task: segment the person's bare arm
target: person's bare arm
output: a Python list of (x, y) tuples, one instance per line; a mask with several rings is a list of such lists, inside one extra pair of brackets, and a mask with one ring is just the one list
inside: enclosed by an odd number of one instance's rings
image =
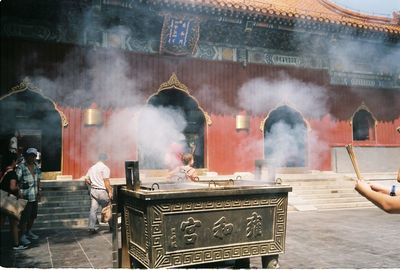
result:
[(383, 194), (389, 195), (390, 194), (390, 190), (387, 188), (383, 186), (376, 184), (370, 184), (371, 189), (374, 191), (379, 192)]
[(369, 184), (362, 180), (358, 180), (357, 179), (355, 188), (359, 193), (377, 206), (383, 210), (388, 213), (396, 213), (400, 214), (400, 197), (398, 196), (390, 196), (373, 190)]
[(188, 172), (187, 171), (187, 176), (189, 177), (191, 181), (197, 181), (195, 180), (198, 176), (196, 170), (194, 168), (190, 168)]
[(20, 188), (18, 188), (17, 180), (15, 179), (11, 179), (10, 182), (10, 190), (12, 191), (16, 191)]
[(397, 181), (400, 182), (400, 168), (398, 171), (397, 177)]
[(113, 197), (113, 193), (112, 188), (110, 184), (110, 180), (107, 178), (108, 179), (104, 179), (104, 183), (109, 197), (111, 201)]
[(85, 179), (84, 180), (87, 186), (88, 184), (90, 186), (91, 185), (91, 181), (89, 176), (87, 175), (81, 178)]

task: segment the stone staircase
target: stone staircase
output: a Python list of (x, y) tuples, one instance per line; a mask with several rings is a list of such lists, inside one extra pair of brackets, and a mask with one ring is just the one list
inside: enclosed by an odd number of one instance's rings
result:
[(71, 181), (49, 180), (44, 180), (42, 183), (42, 197), (39, 205), (37, 218), (34, 225), (34, 229), (44, 229), (66, 227), (72, 228), (81, 227), (86, 227), (88, 222), (88, 218), (90, 206), (90, 199), (87, 188), (84, 181), (76, 180)]
[(280, 175), (283, 183), (292, 186), (293, 190), (289, 195), (289, 211), (297, 210), (298, 211), (327, 210), (357, 208), (370, 208), (375, 206), (355, 191), (353, 181), (343, 175), (331, 173), (333, 174), (317, 174), (287, 175)]

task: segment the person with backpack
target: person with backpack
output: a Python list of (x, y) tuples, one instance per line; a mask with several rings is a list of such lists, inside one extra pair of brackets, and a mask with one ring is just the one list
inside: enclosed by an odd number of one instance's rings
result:
[(178, 181), (194, 181), (198, 178), (196, 170), (193, 168), (194, 160), (193, 155), (190, 153), (185, 153), (184, 155), (183, 153), (181, 160), (183, 164), (182, 166), (179, 166), (170, 172), (169, 171), (168, 177), (171, 179)]
[(36, 161), (38, 152), (36, 148), (27, 148), (25, 155), (25, 160), (18, 165), (16, 171), (18, 178), (18, 182), (21, 190), (22, 198), (28, 201), (27, 205), (22, 213), (20, 222), (21, 236), (20, 240), (22, 244), (27, 245), (31, 244), (31, 240), (36, 240), (40, 237), (32, 232), (32, 227), (37, 216), (38, 210), (38, 204), (40, 197), (40, 190), (41, 171)]
[[(15, 169), (17, 162), (17, 153), (10, 152), (5, 155), (4, 166), (1, 170), (0, 177), (0, 189), (5, 191), (9, 194), (16, 196), (18, 199), (20, 192), (17, 181), (17, 175)], [(19, 222), (14, 216), (8, 215), (4, 213), (0, 213), (0, 226), (3, 227), (6, 218), (8, 218), (10, 226), (10, 230), (11, 236), (13, 240), (13, 250), (23, 250), (29, 247), (19, 242), (19, 230), (18, 226)]]

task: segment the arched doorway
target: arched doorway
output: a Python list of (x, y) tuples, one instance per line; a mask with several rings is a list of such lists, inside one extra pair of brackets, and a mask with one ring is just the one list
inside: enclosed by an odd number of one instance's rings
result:
[[(205, 168), (205, 151), (204, 147), (205, 143), (205, 131), (206, 123), (210, 122), (205, 113), (201, 108), (195, 98), (191, 96), (188, 89), (182, 82), (181, 84), (174, 73), (169, 80), (161, 85), (157, 93), (149, 98), (147, 104), (157, 108), (166, 108), (165, 112), (176, 112), (181, 115), (186, 124), (179, 134), (183, 136), (179, 138), (176, 138), (176, 142), (181, 146), (184, 152), (191, 152), (194, 157), (194, 168)], [(165, 164), (160, 164), (163, 162), (147, 162), (151, 157), (146, 156), (146, 153), (141, 152), (140, 145), (139, 146), (139, 157), (145, 169), (156, 169), (165, 168)]]
[(300, 113), (285, 105), (277, 108), (270, 113), (264, 124), (264, 155), (267, 162), (272, 163), (276, 167), (305, 167), (307, 156), (306, 152), (307, 126)]
[(353, 115), (352, 119), (351, 120), (353, 135), (353, 141), (375, 140), (375, 132), (376, 120), (365, 104), (362, 104)]
[(55, 108), (55, 104), (50, 100), (46, 98), (36, 91), (30, 91), (25, 84), (25, 88), (15, 91), (8, 95), (0, 98), (0, 142), (3, 156), (5, 151), (8, 151), (10, 138), (16, 133), (18, 134), (18, 145), (19, 151), (24, 152), (30, 147), (36, 147), (41, 154), (41, 168), (43, 172), (57, 171), (61, 171), (62, 133), (62, 121), (59, 113)]

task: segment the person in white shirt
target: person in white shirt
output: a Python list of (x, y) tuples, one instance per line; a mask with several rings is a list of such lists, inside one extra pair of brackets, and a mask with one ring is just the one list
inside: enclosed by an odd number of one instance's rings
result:
[[(96, 233), (99, 229), (97, 216), (97, 212), (100, 206), (104, 207), (110, 203), (112, 199), (112, 188), (109, 181), (110, 175), (110, 170), (104, 162), (107, 160), (107, 154), (101, 153), (98, 158), (98, 162), (91, 167), (88, 171), (85, 177), (85, 181), (90, 187), (91, 204), (89, 216), (89, 223), (88, 228), (90, 233)], [(111, 220), (109, 223), (111, 231)]]
[(17, 153), (18, 146), (18, 142), (19, 132), (17, 131), (15, 131), (14, 135), (10, 138), (9, 145), (9, 152), (13, 153)]

